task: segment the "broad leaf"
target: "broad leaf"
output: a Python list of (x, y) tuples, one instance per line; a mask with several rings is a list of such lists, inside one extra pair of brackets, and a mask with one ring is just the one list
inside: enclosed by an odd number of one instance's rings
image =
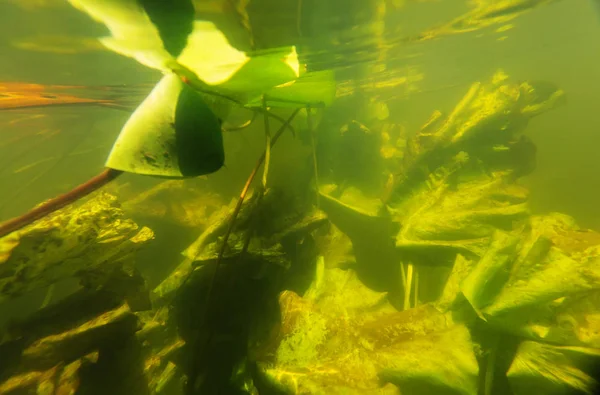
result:
[(73, 5), (107, 26), (111, 33), (110, 37), (101, 38), (102, 43), (115, 52), (135, 59), (146, 66), (168, 73), (184, 68), (193, 74), (205, 88), (214, 87), (218, 91), (235, 96), (242, 96), (242, 102), (252, 99), (277, 86), (295, 80), (299, 75), (299, 62), (294, 47), (278, 48), (263, 52), (249, 55), (234, 48), (225, 36), (212, 22), (194, 20), (194, 8), (189, 1), (183, 0), (172, 3), (167, 8), (157, 1), (112, 0), (101, 2), (86, 0), (70, 0)]
[(159, 31), (140, 2), (136, 0), (108, 0), (99, 2), (94, 0), (69, 0), (73, 6), (85, 12), (97, 21), (104, 23), (111, 33), (109, 37), (102, 38), (101, 42), (110, 49), (125, 56), (130, 57), (149, 67), (167, 71), (166, 66), (173, 56), (166, 50)]
[[(332, 104), (336, 95), (336, 83), (334, 71), (327, 70), (325, 71), (311, 72), (301, 76), (292, 83), (276, 87), (266, 92), (265, 96), (269, 105), (276, 107), (286, 107), (295, 108), (305, 105), (311, 105), (317, 107), (328, 106)], [(248, 102), (248, 106), (259, 106), (263, 103), (259, 100)]]
[(453, 323), (450, 317), (439, 313), (429, 305), (402, 312), (395, 311), (387, 302), (385, 294), (372, 291), (360, 283), (352, 270), (326, 269), (322, 260), (317, 267), (317, 275), (313, 284), (303, 297), (288, 291), (280, 295), (281, 321), (278, 333), (254, 352), (258, 357), (260, 369), (266, 380), (286, 394), (361, 394), (368, 393), (397, 394), (399, 386), (401, 393), (476, 394), (478, 368), (468, 330), (462, 325)]
[(486, 254), (462, 282), (462, 292), (476, 310), (495, 327), (508, 332), (536, 340), (566, 345), (600, 347), (600, 338), (597, 334), (600, 328), (599, 311), (597, 303), (600, 290), (600, 233), (579, 230), (569, 217), (557, 214), (532, 218), (529, 226), (525, 231), (497, 236)]
[(530, 341), (526, 341), (520, 344), (518, 351), (507, 374), (512, 389), (515, 395), (526, 395), (534, 393), (547, 395), (588, 394), (594, 394), (599, 384), (593, 376), (588, 373), (594, 372), (594, 368), (600, 360), (600, 350), (577, 347), (561, 347), (541, 344)]
[(190, 177), (212, 173), (221, 168), (224, 162), (224, 153), (220, 121), (206, 104), (202, 96), (185, 84), (176, 75), (166, 75), (128, 120), (113, 147), (106, 164), (110, 168), (138, 174), (166, 177)]

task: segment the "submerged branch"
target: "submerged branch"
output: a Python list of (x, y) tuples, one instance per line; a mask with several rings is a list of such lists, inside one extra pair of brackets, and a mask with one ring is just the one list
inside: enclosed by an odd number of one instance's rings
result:
[(68, 192), (59, 196), (49, 200), (31, 210), (23, 215), (8, 220), (0, 224), (0, 238), (10, 233), (18, 230), (50, 214), (67, 205), (72, 203), (97, 190), (111, 181), (123, 173), (122, 171), (107, 168), (104, 171)]

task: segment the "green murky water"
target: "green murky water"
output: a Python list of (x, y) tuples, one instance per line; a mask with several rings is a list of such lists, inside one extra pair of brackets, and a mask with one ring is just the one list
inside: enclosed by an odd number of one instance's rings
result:
[[(0, 394), (515, 394), (594, 393), (600, 350), (600, 238), (598, 106), (600, 79), (600, 17), (592, 0), (562, 0), (308, 0), (84, 1), (83, 6), (112, 4), (119, 17), (121, 54), (110, 50), (97, 39), (111, 34), (105, 23), (63, 0), (4, 0), (0, 5), (0, 222), (25, 214), (38, 204), (72, 190), (113, 163), (136, 163), (111, 183), (59, 211), (0, 238)], [(211, 148), (225, 152), (220, 170), (181, 180), (137, 174), (170, 162), (179, 171), (190, 164), (205, 165)], [(146, 119), (133, 115), (165, 74), (178, 94), (160, 93)], [(287, 118), (290, 125), (267, 153), (267, 171), (256, 163)], [(207, 138), (214, 113), (222, 123), (223, 144)], [(253, 169), (257, 174), (237, 215), (235, 205)], [(256, 67), (236, 65), (232, 52), (252, 59)], [(135, 159), (119, 151), (117, 140), (134, 146)], [(181, 91), (209, 104), (185, 105)], [(212, 83), (210, 78), (231, 69), (226, 82)], [(171, 44), (202, 54), (185, 58)], [(122, 139), (127, 121), (136, 136)], [(160, 142), (154, 150), (139, 141)], [(228, 43), (217, 46), (216, 33)], [(220, 61), (210, 73), (203, 68)]]

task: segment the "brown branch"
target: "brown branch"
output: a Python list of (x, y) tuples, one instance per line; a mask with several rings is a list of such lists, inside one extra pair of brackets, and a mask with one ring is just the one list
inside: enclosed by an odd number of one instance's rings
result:
[(0, 223), (0, 238), (10, 233), (20, 229), (32, 223), (37, 220), (42, 218), (80, 199), (97, 190), (111, 181), (123, 173), (122, 171), (106, 168), (104, 171), (68, 192), (52, 199), (32, 209), (23, 215), (11, 219), (4, 222)]

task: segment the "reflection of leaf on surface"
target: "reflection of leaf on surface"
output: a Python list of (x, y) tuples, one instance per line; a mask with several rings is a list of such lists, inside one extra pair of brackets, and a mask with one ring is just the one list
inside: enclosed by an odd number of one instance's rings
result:
[(159, 16), (164, 12), (159, 4), (128, 1), (107, 4), (88, 0), (70, 0), (71, 4), (107, 26), (112, 35), (99, 39), (105, 46), (118, 53), (135, 59), (142, 64), (166, 73), (174, 72), (190, 81), (197, 87), (208, 88), (237, 97), (241, 95), (241, 101), (245, 102), (279, 85), (295, 80), (299, 75), (299, 66), (295, 47), (274, 48), (256, 53), (246, 53), (238, 50), (232, 46), (226, 36), (211, 22), (194, 19), (195, 10), (193, 4), (182, 3), (170, 10), (170, 20), (162, 20)]
[(61, 8), (66, 6), (66, 3), (62, 0), (9, 0), (9, 2), (29, 11), (34, 10), (38, 10), (44, 8)]
[(454, 19), (446, 24), (423, 32), (414, 37), (409, 38), (409, 41), (423, 41), (445, 36), (470, 32), (481, 30), (491, 26), (503, 24), (513, 20), (537, 7), (549, 4), (559, 0), (477, 0), (475, 9)]
[(89, 52), (104, 51), (107, 49), (94, 37), (77, 37), (57, 35), (44, 35), (40, 36), (24, 37), (11, 41), (11, 45), (22, 50), (63, 54), (75, 54)]

